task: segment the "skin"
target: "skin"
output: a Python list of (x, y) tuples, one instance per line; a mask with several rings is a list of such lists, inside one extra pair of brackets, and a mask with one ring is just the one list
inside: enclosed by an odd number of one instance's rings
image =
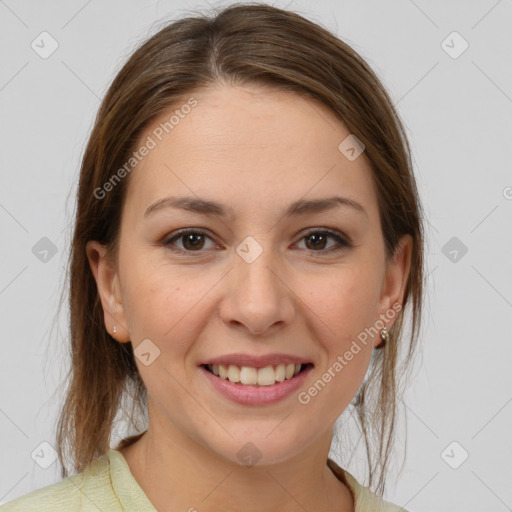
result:
[[(198, 367), (205, 359), (236, 352), (258, 355), (279, 352), (307, 357), (315, 366), (301, 390), (306, 390), (343, 354), (362, 331), (376, 323), (396, 302), (402, 304), (410, 263), (412, 240), (406, 235), (396, 256), (386, 265), (378, 206), (370, 166), (365, 154), (350, 162), (337, 148), (350, 133), (326, 106), (295, 94), (254, 86), (235, 87), (219, 84), (193, 95), (199, 104), (133, 169), (123, 207), (118, 262), (109, 261), (101, 244), (90, 240), (87, 253), (104, 309), (106, 328), (121, 343), (132, 341), (134, 349), (148, 337), (161, 353), (148, 367), (135, 359), (148, 392), (149, 429), (139, 441), (121, 451), (136, 479), (158, 511), (185, 510), (205, 512), (222, 510), (273, 511), (354, 511), (351, 494), (326, 465), (335, 421), (355, 396), (367, 370), (373, 348), (382, 342), (377, 335), (306, 405), (299, 404), (296, 393), (276, 404), (261, 406), (238, 405), (221, 396), (203, 378)], [(144, 219), (144, 210), (158, 199), (172, 195), (199, 197), (220, 202), (234, 211), (231, 220), (167, 207)], [(330, 197), (337, 194), (360, 202), (367, 214), (345, 207), (284, 219), (284, 208), (296, 200)], [(198, 250), (183, 237), (174, 241), (175, 248), (189, 251), (181, 256), (164, 243), (180, 228), (197, 228), (208, 232), (206, 237), (199, 236)], [(354, 246), (344, 247), (331, 237), (316, 243), (304, 230), (327, 227), (342, 232)], [(248, 235), (256, 239), (264, 252), (250, 264), (234, 251)], [(262, 455), (255, 467), (245, 466), (236, 455), (249, 440)], [(167, 112), (141, 135), (140, 142), (170, 116)], [(393, 320), (384, 322), (390, 330)]]

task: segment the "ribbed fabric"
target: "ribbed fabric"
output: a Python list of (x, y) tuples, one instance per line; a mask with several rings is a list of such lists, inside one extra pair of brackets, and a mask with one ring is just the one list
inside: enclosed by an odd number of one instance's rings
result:
[[(128, 465), (121, 452), (111, 449), (108, 453), (97, 459), (82, 473), (68, 477), (55, 484), (36, 490), (18, 498), (0, 507), (0, 512), (157, 512), (131, 473)], [(359, 484), (351, 474), (341, 468), (329, 458), (328, 464), (338, 478), (350, 487), (355, 499), (355, 512), (407, 512), (401, 508), (384, 501)]]
[(355, 506), (355, 512), (407, 512), (407, 510), (384, 500), (373, 493), (367, 488), (360, 485), (350, 473), (344, 470), (331, 459), (327, 459), (327, 463), (339, 480), (340, 480), (348, 486), (354, 496)]

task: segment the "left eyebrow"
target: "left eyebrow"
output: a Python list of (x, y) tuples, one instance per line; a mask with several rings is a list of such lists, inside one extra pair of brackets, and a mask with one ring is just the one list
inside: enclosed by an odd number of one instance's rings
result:
[[(144, 216), (145, 217), (165, 208), (171, 208), (182, 209), (200, 214), (209, 215), (214, 215), (222, 217), (233, 217), (233, 210), (217, 202), (195, 197), (176, 197), (172, 196), (157, 200), (146, 209)], [(348, 207), (357, 212), (369, 216), (361, 204), (347, 197), (335, 196), (327, 198), (307, 200), (300, 199), (288, 206), (283, 215), (286, 217), (317, 213), (329, 210), (341, 206)]]

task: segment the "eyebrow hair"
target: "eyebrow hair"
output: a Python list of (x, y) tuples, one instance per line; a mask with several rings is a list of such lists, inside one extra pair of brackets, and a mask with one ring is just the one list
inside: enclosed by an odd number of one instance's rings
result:
[[(233, 216), (232, 210), (219, 203), (212, 201), (195, 197), (175, 197), (171, 196), (159, 200), (150, 205), (144, 213), (144, 218), (160, 210), (171, 207), (178, 209), (182, 209), (200, 214), (210, 214), (222, 217)], [(283, 216), (288, 217), (321, 212), (341, 206), (349, 207), (358, 212), (368, 216), (362, 205), (351, 199), (339, 196), (326, 198), (307, 200), (300, 199), (291, 204), (284, 212)]]

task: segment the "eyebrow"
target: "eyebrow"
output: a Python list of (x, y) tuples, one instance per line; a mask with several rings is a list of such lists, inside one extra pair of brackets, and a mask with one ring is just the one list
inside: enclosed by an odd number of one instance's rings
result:
[[(171, 196), (157, 200), (146, 209), (143, 217), (147, 217), (165, 208), (183, 209), (189, 211), (200, 214), (209, 215), (214, 215), (222, 217), (233, 217), (232, 210), (217, 202), (195, 197), (175, 197)], [(349, 198), (337, 196), (327, 198), (308, 200), (301, 199), (294, 202), (284, 211), (283, 216), (288, 217), (323, 212), (337, 207), (344, 206), (352, 209), (367, 216), (367, 213), (361, 204)]]

